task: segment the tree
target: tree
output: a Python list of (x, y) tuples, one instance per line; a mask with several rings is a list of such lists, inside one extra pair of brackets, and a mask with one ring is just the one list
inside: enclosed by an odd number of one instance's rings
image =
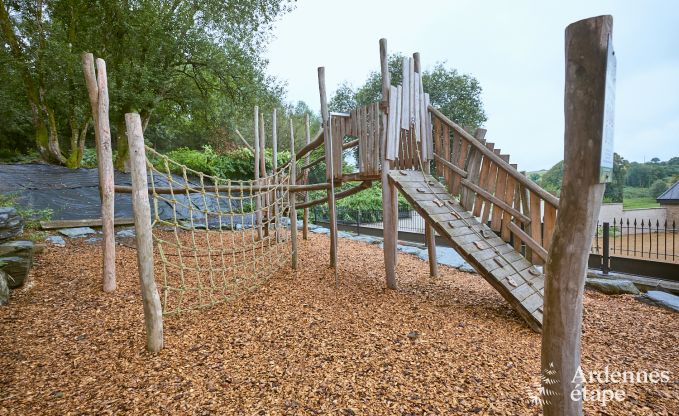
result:
[(563, 166), (564, 162), (560, 161), (542, 175), (541, 179), (540, 184), (544, 189), (554, 194), (559, 195), (563, 178)]
[(146, 136), (152, 143), (171, 146), (179, 142), (187, 144), (205, 144), (207, 138), (233, 128), (234, 123), (249, 121), (253, 105), (271, 108), (281, 103), (283, 88), (276, 80), (263, 74), (266, 63), (259, 54), (268, 38), (274, 19), (292, 8), (287, 0), (209, 0), (198, 2), (168, 2), (161, 0), (130, 2), (126, 0), (109, 1), (61, 0), (32, 2), (25, 0), (0, 0), (0, 21), (2, 54), (11, 55), (11, 70), (20, 76), (31, 113), (36, 146), (43, 158), (65, 165), (67, 158), (61, 152), (59, 135), (71, 131), (71, 153), (79, 151), (81, 137), (89, 119), (79, 53), (89, 51), (107, 61), (111, 97), (111, 118), (118, 154), (116, 167), (123, 168), (127, 153), (123, 113), (138, 110), (146, 126), (153, 115), (156, 122)]
[(650, 195), (653, 199), (658, 197), (668, 189), (668, 186), (666, 182), (660, 179), (658, 180), (657, 180), (651, 185), (650, 190)]
[[(440, 109), (448, 118), (463, 126), (475, 128), (480, 126), (487, 120), (481, 99), (481, 86), (475, 78), (469, 75), (461, 75), (454, 69), (447, 68), (444, 62), (439, 62), (430, 70), (422, 71), (423, 89), (430, 94), (431, 105)], [(355, 91), (350, 88), (346, 82), (342, 83), (335, 94), (331, 99), (329, 103), (335, 103), (336, 108), (343, 108), (345, 112), (359, 105), (364, 105), (381, 100), (381, 74), (376, 71), (371, 71), (364, 84)], [(402, 83), (403, 54), (398, 53), (390, 55), (388, 59), (390, 76), (392, 85), (398, 85)]]
[(345, 81), (338, 87), (328, 104), (329, 110), (333, 112), (349, 112), (357, 107), (356, 100), (356, 94), (351, 87), (350, 84)]
[(660, 162), (660, 159), (656, 157), (655, 157), (651, 159), (650, 162), (656, 164)]
[(606, 187), (604, 195), (605, 200), (612, 202), (620, 203), (623, 202), (623, 192), (626, 174), (629, 162), (618, 154), (614, 152), (613, 173), (612, 181), (606, 184)]

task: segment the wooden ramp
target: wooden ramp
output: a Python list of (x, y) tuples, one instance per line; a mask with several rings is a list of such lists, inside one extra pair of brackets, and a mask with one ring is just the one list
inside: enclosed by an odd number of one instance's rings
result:
[(541, 332), (544, 286), (544, 275), (537, 270), (534, 265), (490, 229), (462, 207), (458, 201), (449, 194), (445, 187), (432, 176), (424, 174), (420, 171), (391, 170), (388, 177), (421, 216), (442, 236), (447, 239), (451, 246), (485, 279), (497, 290), (535, 331)]

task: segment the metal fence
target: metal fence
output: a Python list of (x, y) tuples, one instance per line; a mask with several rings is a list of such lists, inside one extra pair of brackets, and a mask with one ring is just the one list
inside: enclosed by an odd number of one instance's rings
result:
[[(355, 209), (337, 206), (336, 210), (337, 222), (345, 228), (350, 227), (359, 235), (361, 232), (361, 228), (366, 228), (383, 229), (383, 210), (359, 209)], [(424, 233), (424, 229), (425, 223), (423, 218), (416, 212), (409, 208), (398, 207), (398, 219), (399, 231), (418, 233)], [(316, 206), (311, 209), (310, 216), (311, 221), (315, 223), (326, 223), (328, 220), (328, 212), (326, 206)]]
[(679, 262), (679, 254), (677, 248), (679, 241), (677, 233), (676, 221), (670, 223), (657, 221), (630, 219), (613, 219), (612, 222), (597, 223), (597, 232), (592, 245), (592, 253), (600, 254), (605, 257), (616, 256), (639, 258), (668, 262)]

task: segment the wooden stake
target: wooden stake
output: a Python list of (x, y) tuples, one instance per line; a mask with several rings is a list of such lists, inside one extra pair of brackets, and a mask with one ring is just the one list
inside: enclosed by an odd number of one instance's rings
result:
[(154, 277), (154, 270), (153, 247), (151, 224), (151, 214), (148, 194), (147, 171), (147, 165), (141, 119), (138, 113), (126, 113), (125, 117), (130, 158), (132, 185), (134, 189), (132, 196), (133, 207), (135, 222), (137, 255), (147, 340), (146, 347), (149, 352), (159, 352), (163, 347), (163, 321), (161, 304)]
[[(381, 152), (381, 173), (383, 208), (384, 250), (384, 254), (386, 278), (387, 287), (391, 289), (397, 289), (396, 270), (398, 227), (398, 219), (397, 191), (394, 184), (389, 182), (388, 175), (390, 167), (390, 161), (385, 157), (387, 152)], [(380, 52), (380, 59), (382, 83), (382, 108), (386, 109), (387, 113), (396, 109), (389, 108), (390, 76), (388, 68), (387, 53), (387, 40), (383, 38), (379, 40)], [(382, 147), (386, 150), (386, 143), (382, 143)]]
[[(328, 192), (328, 206), (330, 237), (330, 267), (337, 267), (337, 235), (336, 208), (334, 188), (333, 155), (332, 129), (330, 125), (330, 119), (327, 102), (325, 79), (325, 67), (318, 67), (318, 74), (319, 90), (321, 106), (321, 112), (323, 121), (325, 142), (326, 168), (327, 169), (326, 176), (331, 186)], [(335, 276), (337, 285), (338, 281), (337, 270)]]
[(543, 387), (554, 394), (543, 395), (545, 416), (582, 415), (582, 393), (576, 372), (580, 365), (583, 300), (584, 285), (590, 246), (592, 240), (605, 186), (599, 182), (600, 158), (605, 125), (612, 122), (612, 115), (604, 110), (614, 103), (605, 101), (614, 87), (614, 61), (608, 58), (612, 52), (611, 37), (613, 20), (611, 16), (598, 16), (573, 23), (566, 28), (565, 39), (566, 70), (565, 96), (564, 173), (559, 208), (554, 235), (545, 268), (544, 312), (541, 362), (543, 375), (550, 371), (549, 382), (543, 382)]
[[(289, 192), (290, 208), (290, 222), (291, 232), (292, 254), (292, 269), (296, 271), (297, 267), (298, 252), (297, 247), (297, 215), (295, 205), (295, 194)], [(296, 175), (297, 177), (296, 168), (295, 144), (293, 122), (290, 118), (290, 135), (291, 145), (290, 149), (291, 155), (290, 176), (290, 185), (294, 186), (296, 183)]]
[[(309, 209), (304, 207), (303, 216), (303, 239), (306, 240), (308, 239), (308, 223)], [(305, 145), (309, 145), (311, 141), (310, 136), (310, 126), (309, 115), (307, 112), (305, 115)], [(304, 183), (308, 185), (308, 176), (309, 174), (308, 169), (304, 171)], [(310, 155), (308, 152), (305, 158), (305, 165), (308, 165), (310, 162)], [(304, 192), (304, 202), (308, 202), (308, 192)], [(291, 161), (295, 161), (292, 158)]]
[[(260, 149), (259, 142), (260, 144), (259, 133), (259, 109), (257, 105), (254, 109), (254, 176), (255, 184), (259, 185), (260, 173), (260, 164), (259, 160)], [(262, 203), (260, 194), (255, 197), (255, 215), (257, 234), (257, 239), (261, 241), (262, 235), (262, 216), (261, 207)]]
[(97, 72), (98, 94), (97, 129), (99, 133), (98, 151), (100, 158), (98, 162), (100, 175), (100, 182), (102, 203), (103, 260), (103, 290), (108, 293), (116, 290), (115, 245), (114, 214), (114, 172), (112, 154), (111, 136), (109, 120), (109, 99), (107, 85), (107, 76), (105, 60), (96, 59)]
[(99, 179), (99, 186), (101, 201), (103, 244), (102, 285), (104, 292), (113, 292), (117, 289), (115, 259), (114, 200), (114, 171), (112, 157), (112, 150), (109, 117), (109, 101), (107, 85), (107, 76), (105, 62), (97, 58), (97, 74), (95, 74), (94, 59), (92, 53), (83, 53), (82, 58), (82, 65), (88, 91), (95, 131), (95, 139)]

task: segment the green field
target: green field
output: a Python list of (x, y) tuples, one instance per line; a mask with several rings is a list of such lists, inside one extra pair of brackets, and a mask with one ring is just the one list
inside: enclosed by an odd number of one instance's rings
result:
[(623, 194), (623, 205), (624, 209), (654, 208), (661, 206), (657, 203), (655, 198), (650, 196), (650, 190), (647, 188), (633, 187), (624, 187)]

